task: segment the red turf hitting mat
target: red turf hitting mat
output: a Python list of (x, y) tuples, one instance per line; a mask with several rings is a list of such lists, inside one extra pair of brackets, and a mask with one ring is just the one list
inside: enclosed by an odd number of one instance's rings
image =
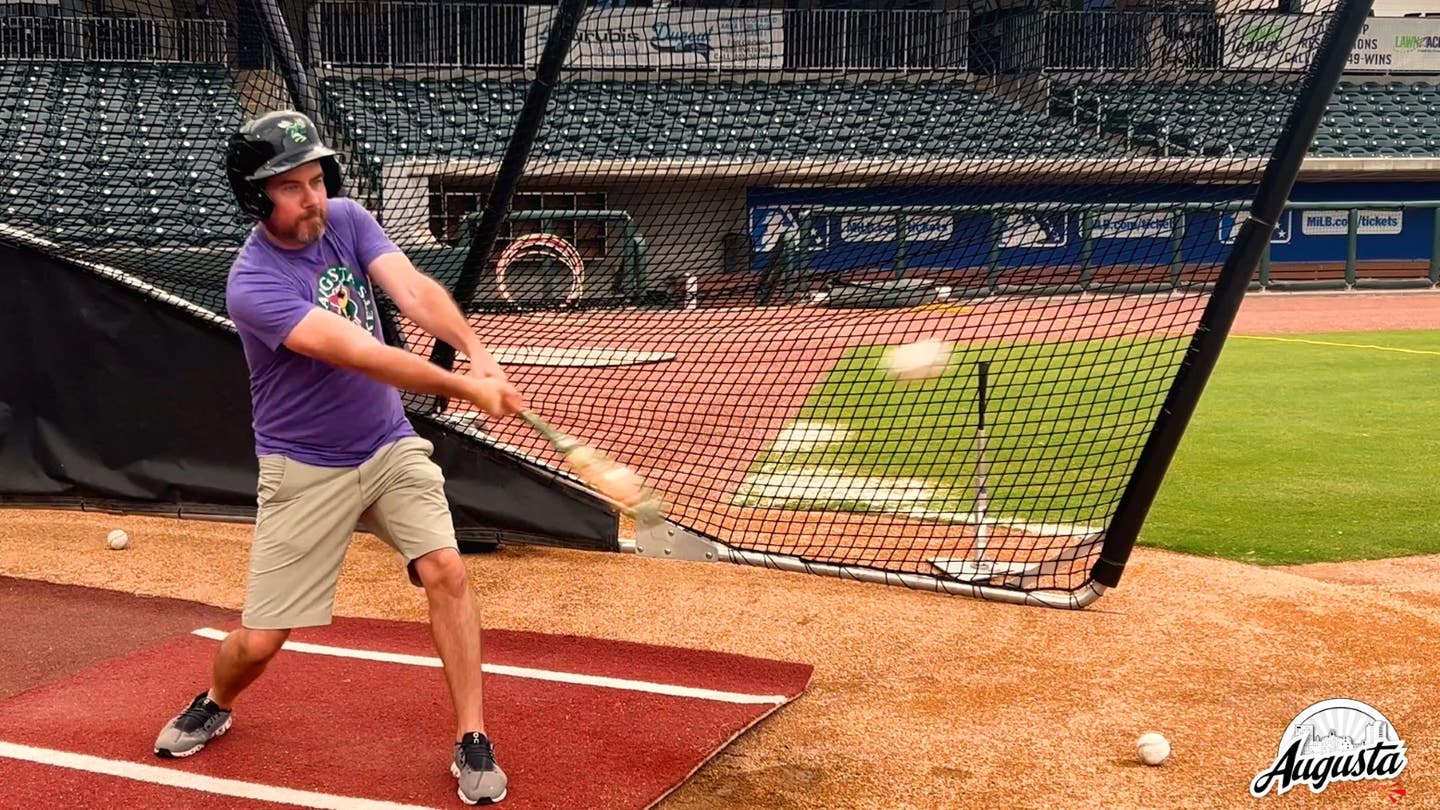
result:
[[(154, 736), (207, 682), (216, 638), (189, 634), (0, 701), (0, 805), (17, 810), (58, 806), (254, 808), (277, 806), (380, 808), (460, 806), (447, 767), (452, 734), (450, 702), (425, 624), (341, 619), (330, 627), (297, 631), (261, 681), (240, 701), (231, 732), (189, 760), (165, 761), (151, 755)], [(805, 690), (811, 666), (713, 653), (535, 633), (485, 632), (486, 723), (510, 782), (505, 808), (643, 808), (654, 804), (743, 731)]]

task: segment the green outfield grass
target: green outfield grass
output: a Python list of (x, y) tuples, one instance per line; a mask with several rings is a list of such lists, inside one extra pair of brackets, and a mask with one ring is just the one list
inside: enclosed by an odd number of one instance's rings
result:
[[(1167, 369), (1186, 343), (1174, 339), (971, 344), (957, 351), (944, 377), (921, 382), (893, 381), (882, 368), (883, 347), (860, 347), (850, 351), (812, 393), (788, 432), (759, 457), (736, 496), (736, 503), (811, 509), (882, 510), (965, 522), (974, 505), (977, 453), (977, 365), (990, 363), (986, 460), (990, 485), (990, 514), (1008, 521), (1086, 526), (1099, 524), (1113, 508), (1132, 458), (1137, 454), (1154, 410), (1169, 384)], [(1134, 403), (1152, 403), (1152, 410), (1137, 417)]]
[[(1156, 339), (973, 345), (959, 349), (947, 375), (937, 380), (908, 384), (890, 379), (881, 370), (882, 347), (863, 347), (849, 352), (815, 390), (789, 428), (752, 466), (734, 501), (741, 504), (813, 509), (878, 510), (967, 523), (974, 518), (976, 446), (976, 363), (991, 363), (986, 454), (992, 519), (1065, 527), (1100, 526), (1113, 509), (1185, 341)], [(1428, 430), (1428, 403), (1440, 401), (1440, 337), (1428, 331), (1287, 336), (1284, 341), (1238, 337), (1230, 340), (1143, 531), (1143, 544), (1264, 564), (1371, 558), (1440, 551), (1440, 510), (1430, 489), (1440, 477), (1440, 443)]]
[[(1440, 439), (1434, 426), (1440, 407), (1440, 332), (1412, 331), (1279, 336), (1285, 340), (1231, 337), (1142, 532), (1143, 544), (1264, 564), (1369, 559), (1440, 552)], [(1318, 345), (1295, 340), (1352, 345)]]

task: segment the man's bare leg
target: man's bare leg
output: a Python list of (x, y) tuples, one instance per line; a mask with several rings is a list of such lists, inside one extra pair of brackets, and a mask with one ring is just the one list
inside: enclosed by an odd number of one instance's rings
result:
[(196, 696), (185, 709), (162, 728), (155, 741), (154, 752), (157, 756), (167, 759), (188, 757), (200, 751), (214, 739), (226, 733), (231, 725), (231, 708), (241, 692), (263, 673), (268, 663), (280, 649), (289, 634), (289, 630), (258, 630), (240, 629), (227, 636), (216, 655), (212, 667), (212, 684), (208, 692)]
[(431, 630), (438, 654), (442, 662), (457, 720), (456, 741), (469, 731), (484, 731), (482, 697), (482, 671), (480, 626), (476, 604), (470, 589), (466, 570), (458, 552), (453, 549), (442, 549), (423, 556), (414, 561), (415, 570), (426, 592), (429, 608)]
[(242, 691), (260, 676), (288, 638), (291, 630), (259, 630), (242, 628), (233, 632), (223, 641), (214, 661), (212, 672), (212, 684), (209, 693), (210, 700), (226, 710), (231, 709)]

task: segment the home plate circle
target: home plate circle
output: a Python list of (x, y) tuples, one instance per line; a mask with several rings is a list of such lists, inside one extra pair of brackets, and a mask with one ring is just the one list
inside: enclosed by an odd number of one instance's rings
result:
[(600, 367), (638, 365), (669, 361), (676, 358), (673, 352), (644, 352), (619, 349), (585, 347), (569, 348), (534, 347), (495, 347), (488, 350), (499, 364), (560, 367)]

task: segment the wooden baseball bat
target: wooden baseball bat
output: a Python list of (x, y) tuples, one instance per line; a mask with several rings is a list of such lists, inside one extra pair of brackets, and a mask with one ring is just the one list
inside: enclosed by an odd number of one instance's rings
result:
[(660, 498), (629, 468), (616, 462), (598, 450), (551, 426), (533, 412), (523, 410), (519, 415), (552, 445), (563, 456), (568, 467), (585, 484), (618, 505), (639, 525), (655, 525), (664, 520), (664, 505)]

